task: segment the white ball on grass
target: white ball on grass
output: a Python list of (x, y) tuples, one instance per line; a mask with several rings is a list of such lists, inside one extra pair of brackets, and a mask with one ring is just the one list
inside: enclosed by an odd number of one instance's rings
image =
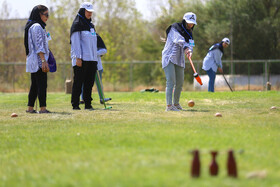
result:
[(218, 117), (222, 117), (222, 114), (220, 113), (216, 113), (215, 116)]
[(19, 116), (15, 113), (13, 113), (12, 112), (11, 117), (17, 117)]

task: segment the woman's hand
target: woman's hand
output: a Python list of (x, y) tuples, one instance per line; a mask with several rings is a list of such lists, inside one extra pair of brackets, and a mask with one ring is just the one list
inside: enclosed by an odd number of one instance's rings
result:
[(192, 51), (191, 50), (187, 48), (186, 50), (185, 48), (185, 55), (188, 57), (186, 58), (191, 58), (192, 56)]
[(41, 52), (39, 53), (38, 54), (42, 62), (42, 71), (45, 72), (49, 72), (49, 69), (48, 64), (45, 59), (44, 55), (45, 54)]
[(47, 73), (48, 72), (49, 72), (48, 62), (47, 64), (46, 60), (42, 60), (42, 71)]
[(82, 67), (82, 60), (77, 58), (76, 60), (76, 64), (78, 67)]
[(218, 66), (218, 70), (222, 75), (223, 73), (223, 69), (219, 67)]

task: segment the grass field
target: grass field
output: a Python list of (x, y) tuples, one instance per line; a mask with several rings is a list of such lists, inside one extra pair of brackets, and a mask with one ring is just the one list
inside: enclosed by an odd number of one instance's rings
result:
[[(103, 106), (96, 102), (92, 103), (96, 111), (73, 111), (70, 104), (70, 96), (63, 93), (49, 93), (47, 103), (53, 114), (26, 114), (27, 93), (6, 94), (0, 92), (0, 186), (173, 186), (270, 186), (280, 186), (280, 92), (251, 92), (242, 91), (238, 92), (218, 92), (214, 93), (202, 92), (183, 92), (181, 98), (181, 104), (185, 110), (181, 112), (165, 112), (165, 93), (105, 93), (114, 99), (108, 104), (114, 108), (110, 110), (102, 110)], [(238, 167), (239, 177), (235, 179), (227, 177), (226, 169), (227, 149), (234, 149)], [(201, 153), (201, 177), (197, 179), (190, 178), (190, 164), (193, 157), (189, 152), (194, 149), (199, 149)], [(219, 175), (215, 177), (209, 177), (208, 168), (211, 158), (209, 151), (218, 150)], [(261, 178), (247, 178), (248, 173), (256, 171), (265, 171), (266, 175)], [(193, 108), (187, 108), (188, 99), (193, 99), (196, 104)], [(9, 116), (15, 111), (19, 116), (15, 119)], [(223, 117), (219, 118), (213, 116), (217, 112), (222, 113)], [(270, 110), (270, 106), (278, 106), (277, 110)], [(97, 100), (97, 94), (93, 93), (94, 99)]]

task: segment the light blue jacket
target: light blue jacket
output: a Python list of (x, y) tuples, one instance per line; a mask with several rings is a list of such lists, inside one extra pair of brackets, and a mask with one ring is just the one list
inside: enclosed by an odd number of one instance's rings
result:
[(209, 51), (205, 57), (203, 61), (203, 64), (202, 69), (206, 71), (208, 71), (211, 67), (213, 71), (217, 72), (218, 67), (222, 68), (222, 63), (221, 59), (223, 55), (223, 54), (220, 49), (215, 49), (210, 51)]
[(167, 40), (164, 48), (162, 52), (162, 68), (164, 68), (171, 62), (174, 64), (179, 66), (185, 68), (185, 60), (184, 47), (186, 47), (190, 50), (191, 50), (192, 52), (193, 48), (190, 44), (185, 41), (184, 37), (180, 35), (180, 34), (176, 29), (172, 28), (171, 29), (167, 37)]
[(47, 61), (49, 57), (48, 41), (49, 41), (46, 30), (43, 29), (39, 23), (35, 23), (29, 28), (28, 33), (28, 40), (29, 54), (27, 55), (26, 62), (26, 72), (34, 73), (38, 71), (42, 66), (42, 62), (41, 59), (38, 54), (41, 52), (44, 53), (44, 56)]
[(97, 36), (94, 29), (92, 28), (91, 27), (91, 31), (84, 31), (74, 32), (71, 37), (71, 50), (72, 66), (75, 66), (76, 64), (76, 59), (79, 58), (85, 61), (98, 61), (97, 50)]

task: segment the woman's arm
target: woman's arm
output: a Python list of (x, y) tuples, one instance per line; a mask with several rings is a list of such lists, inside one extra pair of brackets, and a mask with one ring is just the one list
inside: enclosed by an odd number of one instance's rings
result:
[(97, 55), (100, 56), (101, 56), (107, 53), (107, 49), (103, 48), (101, 48), (97, 50)]
[(32, 41), (33, 39), (36, 54), (38, 54), (42, 62), (42, 71), (44, 72), (48, 72), (49, 70), (49, 68), (44, 55), (48, 52), (47, 46), (46, 35), (45, 37), (45, 32), (41, 26), (38, 24), (34, 25), (34, 28), (32, 28)]
[(76, 64), (78, 67), (82, 67), (82, 59), (81, 42), (81, 33), (79, 32), (74, 32), (71, 36), (71, 51), (72, 55), (71, 57), (76, 59)]
[(212, 51), (214, 58), (214, 60), (218, 68), (218, 71), (221, 73), (223, 73), (222, 66), (222, 59), (221, 61), (222, 52), (218, 49), (216, 49)]
[(180, 35), (180, 34), (176, 29), (172, 28), (171, 29), (168, 35), (168, 36), (172, 41), (173, 43), (177, 44), (181, 47), (185, 47), (184, 46), (186, 42), (183, 36)]
[(172, 27), (168, 35), (172, 41), (174, 43), (178, 45), (184, 49), (185, 56), (186, 55), (189, 59), (189, 57), (191, 58), (193, 50), (193, 47), (187, 42), (186, 42), (184, 37), (180, 35), (178, 31), (177, 31), (173, 28)]

